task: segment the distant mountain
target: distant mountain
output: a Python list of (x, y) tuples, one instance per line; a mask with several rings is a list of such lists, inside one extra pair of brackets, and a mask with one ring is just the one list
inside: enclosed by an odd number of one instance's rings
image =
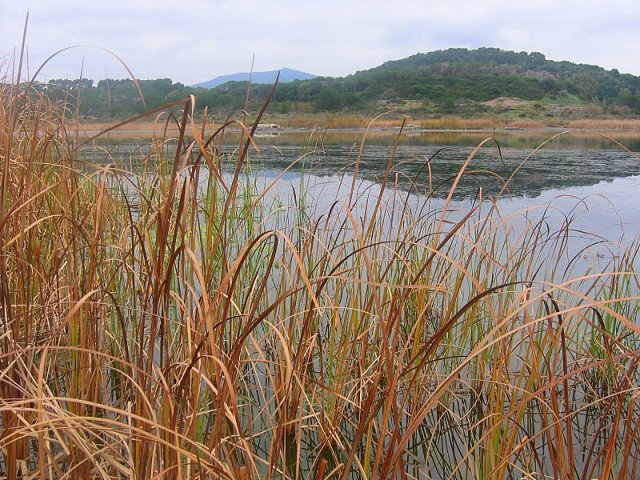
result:
[(205, 82), (201, 82), (193, 85), (195, 87), (213, 88), (224, 83), (232, 81), (248, 81), (251, 77), (251, 82), (255, 84), (273, 84), (279, 71), (280, 73), (279, 83), (285, 83), (297, 80), (307, 80), (315, 78), (316, 75), (288, 68), (284, 68), (280, 70), (248, 73), (250, 72), (245, 72), (219, 76), (211, 80)]

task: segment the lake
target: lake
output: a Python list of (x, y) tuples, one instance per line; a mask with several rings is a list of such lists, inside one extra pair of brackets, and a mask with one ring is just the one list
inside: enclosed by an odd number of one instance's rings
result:
[[(567, 133), (555, 131), (441, 132), (399, 134), (393, 130), (369, 132), (363, 145), (364, 132), (342, 131), (290, 132), (255, 139), (257, 148), (251, 148), (247, 158), (248, 172), (258, 191), (268, 189), (265, 198), (280, 205), (289, 205), (302, 196), (307, 214), (317, 218), (327, 213), (337, 201), (343, 209), (349, 203), (356, 217), (367, 217), (372, 201), (378, 196), (389, 161), (393, 159), (384, 196), (386, 204), (406, 201), (414, 211), (428, 209), (437, 212), (442, 208), (458, 173), (476, 147), (485, 142), (470, 161), (447, 206), (446, 221), (452, 224), (481, 199), (491, 207), (490, 215), (506, 223), (497, 227), (513, 238), (543, 221), (551, 239), (568, 233), (564, 256), (559, 261), (561, 267), (571, 266), (573, 275), (578, 276), (590, 272), (608, 270), (640, 234), (640, 211), (637, 207), (640, 188), (640, 140), (627, 132), (614, 140), (593, 133), (579, 132)], [(129, 165), (135, 171), (142, 155), (149, 151), (149, 143), (146, 139), (140, 143), (124, 141), (109, 145), (109, 161)], [(229, 134), (222, 148), (222, 175), (231, 179), (240, 138)], [(548, 281), (559, 281), (567, 272), (553, 264), (543, 274)], [(86, 150), (86, 158), (98, 162), (105, 162), (104, 149)], [(263, 228), (286, 229), (287, 225), (275, 223), (264, 224)], [(389, 212), (403, 211), (391, 205)], [(206, 173), (200, 180), (206, 183)]]
[[(610, 240), (618, 241), (622, 235), (629, 241), (636, 237), (640, 228), (640, 211), (637, 207), (640, 183), (639, 137), (626, 137), (620, 141), (632, 151), (626, 151), (612, 141), (592, 134), (562, 134), (537, 151), (533, 151), (554, 133), (502, 132), (478, 151), (469, 165), (453, 196), (455, 208), (464, 208), (464, 202), (470, 202), (481, 193), (486, 200), (501, 193), (500, 209), (505, 212), (541, 209), (552, 204), (551, 218), (556, 214), (559, 222), (571, 211), (575, 227), (606, 236)], [(418, 196), (430, 196), (440, 200), (446, 197), (457, 174), (475, 147), (491, 135), (486, 132), (464, 133), (440, 133), (403, 136), (395, 148), (397, 135), (377, 133), (368, 138), (360, 154), (362, 136), (350, 133), (308, 136), (297, 134), (283, 135), (276, 138), (258, 138), (260, 152), (254, 151), (251, 156), (252, 172), (267, 183), (288, 168), (275, 191), (288, 196), (293, 188), (304, 177), (307, 194), (323, 208), (322, 203), (333, 202), (350, 184), (357, 163), (359, 179), (365, 183), (360, 188), (375, 188), (383, 180), (388, 161), (394, 155), (388, 183), (394, 188)]]
[[(374, 194), (384, 178), (389, 159), (393, 157), (388, 181), (390, 190), (407, 193), (416, 198), (413, 204), (421, 204), (421, 198), (429, 197), (435, 206), (446, 198), (457, 174), (476, 146), (485, 141), (468, 166), (453, 195), (452, 210), (463, 210), (480, 195), (486, 200), (500, 196), (500, 211), (504, 214), (544, 212), (552, 222), (562, 223), (570, 213), (573, 227), (624, 244), (631, 242), (640, 232), (640, 211), (637, 207), (640, 185), (640, 137), (629, 132), (606, 132), (602, 135), (588, 132), (534, 131), (472, 131), (410, 132), (399, 135), (395, 130), (369, 132), (363, 146), (364, 131), (339, 130), (335, 131), (289, 131), (255, 139), (259, 150), (252, 148), (248, 160), (252, 174), (260, 186), (265, 187), (278, 178), (270, 192), (271, 196), (289, 197), (303, 183), (307, 202), (321, 212), (349, 192), (357, 164), (358, 189)], [(124, 141), (109, 145), (109, 160), (122, 164), (134, 164), (150, 147), (146, 139), (143, 143)], [(98, 162), (106, 161), (103, 149), (85, 149), (85, 158)], [(223, 149), (231, 158), (238, 147), (235, 136), (229, 136)], [(222, 168), (228, 173), (235, 167), (232, 162)], [(620, 142), (629, 152), (615, 142)]]

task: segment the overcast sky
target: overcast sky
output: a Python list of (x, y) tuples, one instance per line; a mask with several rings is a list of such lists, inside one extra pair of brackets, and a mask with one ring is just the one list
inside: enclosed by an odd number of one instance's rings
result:
[(249, 70), (255, 54), (255, 72), (289, 67), (320, 75), (342, 76), (416, 53), (456, 47), (495, 47), (518, 51), (539, 51), (551, 59), (588, 63), (640, 75), (640, 0), (401, 0), (397, 1), (301, 0), (264, 1), (260, 0), (101, 0), (0, 0), (0, 68), (6, 72), (12, 56), (20, 44), (26, 11), (30, 11), (27, 39), (29, 66), (31, 74), (52, 54), (63, 48), (78, 45), (93, 46), (70, 49), (52, 59), (40, 75), (41, 80), (56, 78), (77, 78), (84, 64), (84, 76), (95, 79), (128, 77), (127, 72), (113, 57), (95, 46), (110, 50), (119, 56), (139, 79), (168, 78), (187, 84), (208, 80), (219, 75)]

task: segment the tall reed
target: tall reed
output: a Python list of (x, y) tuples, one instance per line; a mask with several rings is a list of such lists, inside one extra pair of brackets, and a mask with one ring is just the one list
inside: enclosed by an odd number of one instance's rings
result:
[[(2, 167), (0, 255), (1, 304), (0, 351), (0, 474), (8, 478), (334, 478), (639, 478), (639, 355), (637, 240), (603, 271), (572, 276), (580, 257), (566, 258), (575, 234), (570, 222), (553, 230), (547, 220), (514, 219), (501, 213), (500, 202), (477, 199), (461, 212), (453, 207), (452, 194), (470, 170), (476, 150), (470, 154), (444, 201), (434, 199), (435, 185), (418, 195), (396, 189), (393, 152), (381, 182), (374, 186), (357, 180), (365, 139), (342, 186), (344, 194), (325, 211), (316, 210), (301, 182), (290, 196), (277, 195), (283, 180), (262, 186), (251, 173), (255, 145), (251, 126), (231, 120), (206, 137), (208, 119), (193, 121), (193, 98), (180, 100), (181, 110), (155, 117), (160, 135), (141, 147), (138, 167), (129, 169), (109, 143), (82, 139), (65, 122), (65, 105), (53, 105), (42, 95), (17, 84), (3, 86), (0, 107), (0, 152)], [(235, 150), (226, 149), (225, 129), (232, 124), (244, 132)], [(102, 157), (101, 162), (87, 162), (87, 150)]]

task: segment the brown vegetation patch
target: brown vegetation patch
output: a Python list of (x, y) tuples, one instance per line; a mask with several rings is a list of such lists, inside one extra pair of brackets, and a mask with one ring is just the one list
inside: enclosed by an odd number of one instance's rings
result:
[(528, 105), (532, 103), (531, 101), (518, 98), (510, 97), (498, 97), (489, 101), (481, 102), (485, 105), (493, 107), (499, 107), (514, 108), (525, 105)]

